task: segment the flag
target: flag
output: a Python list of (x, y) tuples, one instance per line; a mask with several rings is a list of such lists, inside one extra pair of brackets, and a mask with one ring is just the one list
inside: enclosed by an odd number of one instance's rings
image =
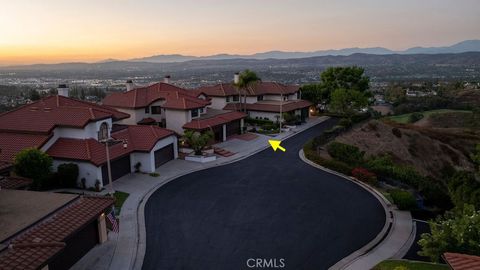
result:
[(111, 212), (110, 210), (110, 212), (107, 216), (107, 217), (110, 222), (112, 226), (112, 230), (117, 233), (119, 232), (119, 228), (115, 215), (113, 208)]

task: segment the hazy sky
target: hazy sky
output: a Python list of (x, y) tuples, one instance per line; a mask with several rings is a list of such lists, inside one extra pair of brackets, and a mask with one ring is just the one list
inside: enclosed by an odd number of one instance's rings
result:
[(259, 0), (155, 0), (9, 0), (0, 0), (0, 64), (76, 61), (94, 61), (110, 58), (125, 59), (150, 55), (178, 53), (189, 55), (205, 55), (221, 53), (237, 53), (246, 54), (273, 50), (306, 51), (337, 48), (382, 46), (393, 49), (403, 49), (417, 45), (426, 46), (449, 45), (467, 39), (480, 39), (480, 0)]

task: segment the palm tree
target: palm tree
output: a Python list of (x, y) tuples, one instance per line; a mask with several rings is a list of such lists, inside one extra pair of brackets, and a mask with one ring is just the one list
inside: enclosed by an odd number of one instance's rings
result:
[[(248, 89), (253, 85), (261, 80), (257, 75), (256, 73), (250, 70), (247, 69), (240, 73), (238, 83), (235, 84), (239, 92), (239, 95), (240, 107), (242, 111), (246, 112), (246, 98)], [(243, 91), (244, 97), (245, 104), (243, 109), (242, 107), (242, 102), (241, 97)]]

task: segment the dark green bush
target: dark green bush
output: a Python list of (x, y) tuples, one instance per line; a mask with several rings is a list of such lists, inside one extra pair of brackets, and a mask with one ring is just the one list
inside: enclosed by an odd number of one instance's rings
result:
[(346, 118), (342, 118), (338, 123), (339, 126), (342, 126), (346, 128), (350, 128), (352, 125), (352, 121), (350, 119)]
[(480, 182), (476, 181), (475, 177), (473, 173), (463, 171), (459, 171), (454, 174), (448, 181), (448, 192), (453, 202), (457, 207), (461, 207), (465, 204), (469, 204), (474, 205), (476, 209), (480, 209)]
[(59, 187), (72, 188), (76, 187), (77, 185), (77, 181), (79, 174), (79, 169), (77, 164), (71, 163), (65, 163), (59, 165), (57, 170), (56, 177), (58, 179), (58, 183)]
[(14, 163), (14, 170), (17, 175), (28, 178), (33, 180), (32, 188), (38, 190), (43, 189), (48, 186), (49, 186), (48, 179), (51, 173), (52, 166), (53, 162), (52, 158), (47, 154), (40, 150), (35, 148), (28, 148), (21, 151), (15, 156)]
[(245, 121), (247, 123), (256, 125), (273, 124), (274, 124), (274, 122), (270, 120), (260, 119), (246, 118)]
[(402, 137), (402, 133), (399, 128), (394, 127), (393, 129), (392, 127), (392, 134), (396, 136), (397, 138), (401, 138)]
[(355, 146), (350, 145), (337, 142), (332, 142), (327, 146), (327, 150), (328, 152), (334, 159), (353, 165), (363, 162), (363, 159), (365, 152), (359, 150), (359, 148)]
[(390, 194), (395, 203), (400, 210), (412, 210), (418, 207), (414, 196), (408, 191), (403, 190), (399, 189), (394, 189), (389, 191)]
[(409, 123), (414, 123), (422, 119), (425, 116), (422, 113), (418, 112), (414, 112), (409, 115)]

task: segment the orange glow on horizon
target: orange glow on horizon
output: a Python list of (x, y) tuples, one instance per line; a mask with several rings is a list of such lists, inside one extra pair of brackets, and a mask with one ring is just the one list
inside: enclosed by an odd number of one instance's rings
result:
[[(33, 1), (29, 0), (3, 1), (0, 11), (0, 65), (69, 62), (93, 62), (112, 58), (122, 60), (162, 54), (178, 54), (200, 56), (224, 53), (235, 54), (250, 54), (274, 50), (293, 51), (310, 51), (356, 47), (384, 47), (397, 50), (415, 46), (446, 46), (463, 40), (480, 38), (480, 18), (477, 13), (480, 8), (480, 2), (475, 0), (453, 1), (449, 0), (399, 1), (365, 0), (361, 2), (352, 0), (327, 1), (319, 0), (246, 0), (242, 1), (196, 0), (178, 0), (169, 2), (149, 0), (85, 0), (81, 2), (58, 0)], [(245, 6), (252, 7), (245, 12)]]

